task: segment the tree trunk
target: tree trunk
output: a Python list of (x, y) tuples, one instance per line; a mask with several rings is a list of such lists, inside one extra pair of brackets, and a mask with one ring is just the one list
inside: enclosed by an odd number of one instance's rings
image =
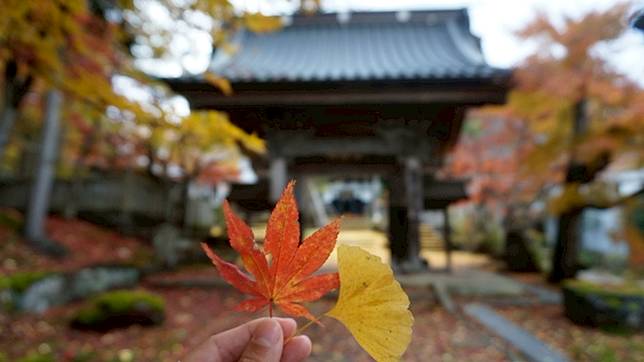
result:
[(87, 157), (90, 153), (97, 137), (99, 130), (97, 125), (96, 127), (90, 134), (85, 136), (84, 140), (77, 158), (75, 161), (72, 172), (71, 181), (68, 198), (64, 210), (64, 218), (69, 219), (76, 218), (78, 214), (79, 208), (80, 197), (83, 187), (83, 177), (82, 173), (85, 161)]
[(11, 105), (6, 103), (2, 110), (0, 118), (0, 159), (2, 159), (6, 145), (8, 142), (10, 133), (13, 128), (15, 121), (17, 117), (17, 109)]
[(557, 237), (553, 258), (553, 262), (549, 280), (553, 282), (559, 282), (565, 279), (574, 278), (579, 267), (577, 259), (580, 245), (580, 232), (579, 228), (583, 209), (575, 208), (575, 209), (564, 212), (559, 216), (559, 221)]
[(25, 78), (18, 77), (17, 64), (13, 61), (9, 61), (5, 66), (4, 78), (2, 82), (4, 85), (2, 107), (0, 114), (0, 161), (3, 157), (5, 148), (14, 125), (17, 118), (18, 106), (30, 87), (33, 79), (30, 75)]
[(26, 239), (36, 248), (48, 254), (59, 256), (65, 255), (66, 250), (61, 246), (46, 239), (44, 224), (48, 211), (51, 192), (54, 180), (55, 166), (58, 153), (58, 141), (60, 130), (60, 114), (62, 102), (62, 93), (58, 90), (50, 90), (47, 95), (45, 115), (42, 131), (42, 138), (39, 161), (33, 181), (28, 204), (24, 231)]
[[(559, 218), (555, 249), (553, 255), (552, 269), (548, 278), (550, 282), (557, 283), (565, 279), (572, 278), (575, 276), (578, 270), (578, 255), (580, 240), (580, 234), (579, 225), (581, 218), (583, 208), (576, 207), (562, 213)], [(567, 167), (564, 187), (573, 184), (585, 183), (591, 181), (596, 173), (589, 174), (588, 168), (578, 162), (576, 158), (575, 151), (576, 144), (579, 138), (587, 131), (588, 125), (588, 121), (586, 115), (586, 103), (583, 99), (575, 104), (575, 109), (571, 151), (569, 163)]]

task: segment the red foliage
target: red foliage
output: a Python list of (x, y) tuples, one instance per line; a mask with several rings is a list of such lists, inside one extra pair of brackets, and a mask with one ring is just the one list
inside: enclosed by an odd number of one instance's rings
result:
[[(246, 300), (239, 304), (236, 309), (242, 311), (255, 312), (268, 305), (272, 315), (272, 303), (276, 304), (285, 313), (292, 316), (303, 316), (311, 320), (316, 319), (307, 309), (298, 303), (315, 301), (340, 285), (337, 273), (309, 276), (322, 266), (334, 248), (339, 230), (339, 219), (324, 227), (300, 243), (300, 233), (297, 208), (293, 192), (293, 181), (287, 187), (272, 213), (267, 226), (264, 251), (255, 244), (251, 229), (233, 213), (228, 203), (223, 204), (227, 228), (231, 246), (240, 254), (245, 268), (255, 279), (245, 274), (235, 265), (225, 261), (213, 252), (206, 244), (202, 244), (205, 251), (216, 267), (221, 277), (242, 293), (250, 295), (251, 299)], [(269, 266), (267, 259), (267, 253), (273, 258)]]
[(4, 241), (0, 248), (1, 261), (0, 272), (5, 273), (12, 273), (18, 271), (31, 271), (35, 270), (56, 271), (66, 271), (75, 270), (84, 266), (101, 263), (118, 263), (151, 256), (152, 250), (148, 244), (136, 238), (124, 236), (118, 233), (87, 222), (75, 219), (69, 220), (56, 216), (48, 217), (46, 228), (48, 237), (63, 245), (70, 251), (70, 255), (60, 260), (51, 258), (38, 254), (32, 250), (22, 238), (13, 230), (0, 226), (0, 238)]

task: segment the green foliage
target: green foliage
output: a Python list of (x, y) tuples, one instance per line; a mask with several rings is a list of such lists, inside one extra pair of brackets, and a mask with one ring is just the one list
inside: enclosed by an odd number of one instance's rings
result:
[(505, 246), (503, 229), (501, 224), (488, 214), (485, 218), (486, 212), (478, 210), (471, 210), (460, 216), (455, 218), (452, 223), (453, 231), (453, 241), (457, 248), (489, 254), (495, 256), (501, 256)]
[(29, 353), (25, 356), (17, 360), (17, 362), (56, 362), (56, 360), (55, 356), (51, 353), (41, 353), (34, 351)]
[(607, 300), (622, 296), (631, 296), (644, 297), (644, 289), (633, 282), (627, 282), (622, 285), (598, 284), (586, 281), (578, 280), (566, 280), (564, 283), (564, 288), (568, 288), (583, 294), (596, 294), (608, 298)]
[(634, 226), (641, 232), (644, 233), (644, 198), (641, 198), (639, 203), (634, 207), (630, 215), (630, 219), (629, 220), (632, 224)]
[[(629, 360), (626, 356), (638, 356), (644, 353), (644, 344), (632, 339), (622, 348), (628, 351), (625, 357), (623, 349), (621, 352), (615, 348), (614, 343), (599, 338), (591, 341), (580, 341), (581, 343), (571, 346), (569, 350), (572, 356), (575, 361), (615, 362)], [(615, 335), (626, 340), (633, 334), (633, 331), (613, 328), (601, 328), (601, 331), (607, 335)]]
[(593, 268), (608, 271), (614, 274), (623, 274), (626, 270), (628, 266), (628, 258), (625, 256), (608, 252), (600, 252), (588, 250), (582, 250), (579, 254), (579, 263), (587, 268)]
[(33, 272), (20, 272), (7, 276), (0, 276), (0, 290), (5, 289), (10, 289), (16, 293), (20, 293), (24, 292), (27, 288), (36, 282), (52, 274), (52, 272), (38, 271)]
[(19, 214), (13, 210), (9, 209), (2, 209), (0, 212), (0, 226), (4, 226), (16, 231), (21, 229), (23, 224), (23, 220)]
[(99, 358), (96, 352), (92, 350), (83, 350), (85, 351), (80, 351), (76, 353), (74, 357), (72, 358), (72, 362), (88, 362), (95, 361)]
[(160, 296), (143, 291), (118, 290), (105, 293), (97, 296), (92, 299), (87, 306), (79, 310), (74, 320), (84, 325), (89, 325), (102, 322), (107, 318), (112, 315), (126, 314), (130, 311), (134, 310), (143, 306), (148, 310), (163, 313), (165, 308), (164, 300)]
[(537, 266), (541, 272), (546, 273), (550, 272), (551, 268), (552, 255), (552, 249), (548, 243), (544, 234), (536, 229), (532, 228), (526, 232), (526, 236), (528, 239), (527, 245), (529, 250), (537, 264)]

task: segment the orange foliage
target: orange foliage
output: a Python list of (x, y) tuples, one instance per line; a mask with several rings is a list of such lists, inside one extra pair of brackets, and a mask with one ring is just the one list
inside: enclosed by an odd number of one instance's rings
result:
[[(266, 228), (266, 238), (263, 250), (256, 245), (251, 229), (233, 213), (227, 202), (223, 205), (230, 244), (241, 256), (245, 268), (254, 278), (249, 277), (236, 266), (223, 260), (206, 245), (202, 244), (205, 252), (209, 256), (222, 278), (241, 292), (252, 297), (237, 305), (237, 310), (254, 312), (268, 306), (270, 315), (274, 303), (285, 313), (292, 316), (303, 316), (311, 320), (315, 320), (314, 316), (299, 303), (315, 301), (331, 290), (338, 288), (339, 284), (338, 273), (333, 273), (311, 276), (326, 261), (334, 247), (339, 230), (339, 220), (334, 221), (307, 238), (300, 244), (300, 233), (297, 208), (293, 191), (294, 182), (290, 182), (272, 213)], [(268, 253), (271, 257), (270, 266), (267, 260)]]
[[(480, 202), (530, 200), (543, 186), (561, 183), (567, 166), (571, 161), (593, 168), (602, 157), (611, 160), (626, 154), (636, 159), (635, 164), (642, 165), (644, 153), (644, 92), (637, 84), (612, 70), (603, 58), (594, 51), (596, 45), (612, 41), (622, 34), (626, 26), (627, 4), (619, 4), (604, 12), (593, 11), (579, 18), (566, 18), (559, 27), (543, 14), (539, 14), (535, 19), (517, 34), (520, 38), (539, 42), (538, 50), (526, 59), (514, 72), (515, 87), (509, 95), (507, 104), (501, 107), (483, 109), (473, 114), (469, 122), (478, 122), (480, 130), (468, 134), (468, 125), (446, 168), (446, 174), (471, 178), (471, 193), (474, 200)], [(582, 100), (586, 102), (587, 129), (574, 133), (575, 105)]]

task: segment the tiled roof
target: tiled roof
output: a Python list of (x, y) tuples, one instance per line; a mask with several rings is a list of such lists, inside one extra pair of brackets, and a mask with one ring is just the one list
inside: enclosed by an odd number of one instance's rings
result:
[(221, 50), (215, 52), (210, 67), (210, 71), (236, 82), (291, 82), (396, 80), (469, 79), (490, 78), (508, 72), (485, 64), (481, 51), (479, 39), (470, 33), (468, 16), (466, 10), (440, 10), (434, 11), (391, 12), (367, 12), (340, 14), (298, 15), (286, 20), (286, 24), (280, 31), (258, 34), (244, 31), (235, 38), (237, 51), (231, 54)]

